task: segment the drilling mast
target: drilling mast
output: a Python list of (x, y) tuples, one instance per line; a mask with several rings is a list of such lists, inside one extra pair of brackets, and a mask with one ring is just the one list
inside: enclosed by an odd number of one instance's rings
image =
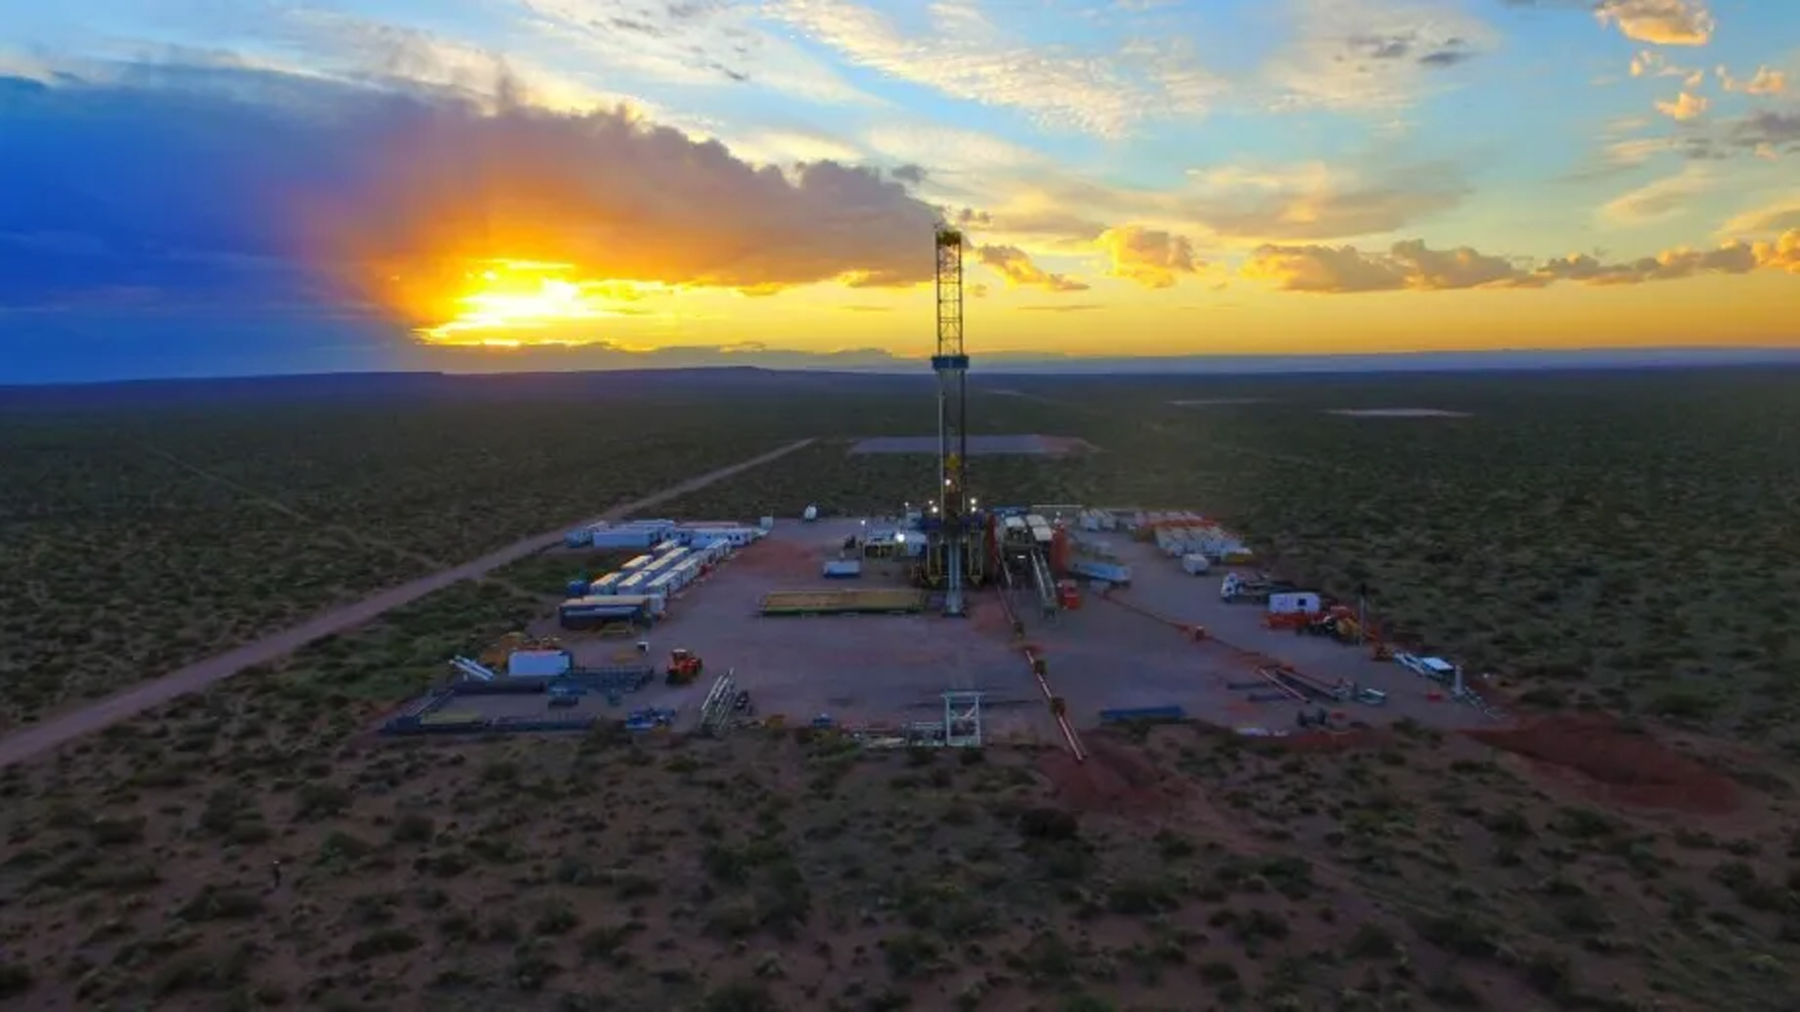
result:
[(964, 349), (962, 276), (963, 236), (958, 228), (940, 223), (935, 232), (936, 263), (937, 343), (931, 365), (938, 378), (940, 464), (938, 517), (943, 556), (944, 601), (942, 613), (949, 617), (966, 615), (965, 578), (970, 551), (969, 534), (969, 503), (963, 468), (967, 458), (966, 407), (966, 373), (970, 360)]

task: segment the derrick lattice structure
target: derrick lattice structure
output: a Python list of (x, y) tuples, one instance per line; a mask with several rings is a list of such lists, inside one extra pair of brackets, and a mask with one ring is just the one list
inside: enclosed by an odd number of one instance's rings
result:
[(943, 614), (953, 616), (966, 615), (966, 590), (971, 580), (971, 566), (980, 567), (981, 552), (973, 550), (972, 534), (980, 529), (966, 485), (967, 436), (966, 427), (966, 375), (970, 361), (964, 346), (963, 319), (963, 233), (955, 227), (940, 224), (935, 233), (936, 265), (936, 350), (931, 363), (938, 380), (939, 436), (939, 486), (932, 542), (928, 550), (927, 565), (931, 584), (944, 588)]

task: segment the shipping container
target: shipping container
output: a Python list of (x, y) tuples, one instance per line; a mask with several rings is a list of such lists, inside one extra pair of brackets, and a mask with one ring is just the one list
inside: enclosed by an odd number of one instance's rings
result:
[(1121, 585), (1129, 584), (1131, 580), (1131, 569), (1125, 565), (1089, 558), (1077, 557), (1070, 560), (1069, 571), (1080, 576)]
[(628, 576), (613, 588), (618, 595), (628, 595), (642, 593), (642, 588), (647, 585), (646, 573), (642, 570)]
[(566, 597), (571, 598), (575, 598), (585, 596), (588, 592), (589, 585), (588, 581), (579, 579), (568, 582), (566, 589)]
[(549, 678), (565, 674), (572, 665), (572, 658), (565, 650), (533, 650), (529, 651), (514, 651), (508, 656), (506, 676), (513, 678)]
[(861, 563), (856, 560), (833, 560), (825, 563), (823, 569), (823, 577), (834, 579), (846, 579), (859, 577), (861, 573)]
[(621, 571), (609, 573), (596, 580), (589, 586), (588, 593), (594, 596), (604, 596), (614, 593), (619, 585), (626, 579), (629, 574)]
[(652, 562), (655, 557), (649, 554), (644, 554), (636, 556), (628, 561), (621, 567), (621, 571), (628, 573), (638, 570)]
[(608, 530), (595, 533), (591, 543), (595, 548), (606, 549), (642, 549), (648, 547), (653, 542), (650, 535), (640, 532), (617, 530)]

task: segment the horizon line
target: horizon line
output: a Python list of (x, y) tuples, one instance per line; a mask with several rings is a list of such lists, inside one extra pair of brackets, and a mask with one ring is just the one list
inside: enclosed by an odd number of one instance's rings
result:
[[(1000, 368), (970, 370), (988, 376), (1141, 376), (1151, 369), (1155, 374), (1200, 377), (1343, 374), (1373, 375), (1423, 372), (1592, 370), (1682, 367), (1724, 367), (1764, 364), (1800, 364), (1800, 347), (1690, 345), (1576, 349), (1497, 349), (1382, 352), (1146, 355), (1075, 356), (1064, 353), (1009, 352), (971, 356), (974, 361), (998, 361)], [(835, 353), (819, 353), (817, 362), (595, 365), (506, 369), (367, 369), (150, 376), (85, 380), (0, 381), (0, 391), (12, 391), (283, 380), (413, 377), (470, 378), (655, 373), (659, 374), (732, 372), (830, 374), (865, 376), (924, 376), (931, 371), (917, 366), (929, 360), (894, 357), (885, 362), (843, 363), (829, 361)]]

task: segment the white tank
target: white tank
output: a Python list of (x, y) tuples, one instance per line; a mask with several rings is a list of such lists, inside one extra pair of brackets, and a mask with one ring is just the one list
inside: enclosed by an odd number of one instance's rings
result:
[(809, 522), (817, 520), (819, 513), (817, 505), (808, 505), (803, 512), (802, 519)]

